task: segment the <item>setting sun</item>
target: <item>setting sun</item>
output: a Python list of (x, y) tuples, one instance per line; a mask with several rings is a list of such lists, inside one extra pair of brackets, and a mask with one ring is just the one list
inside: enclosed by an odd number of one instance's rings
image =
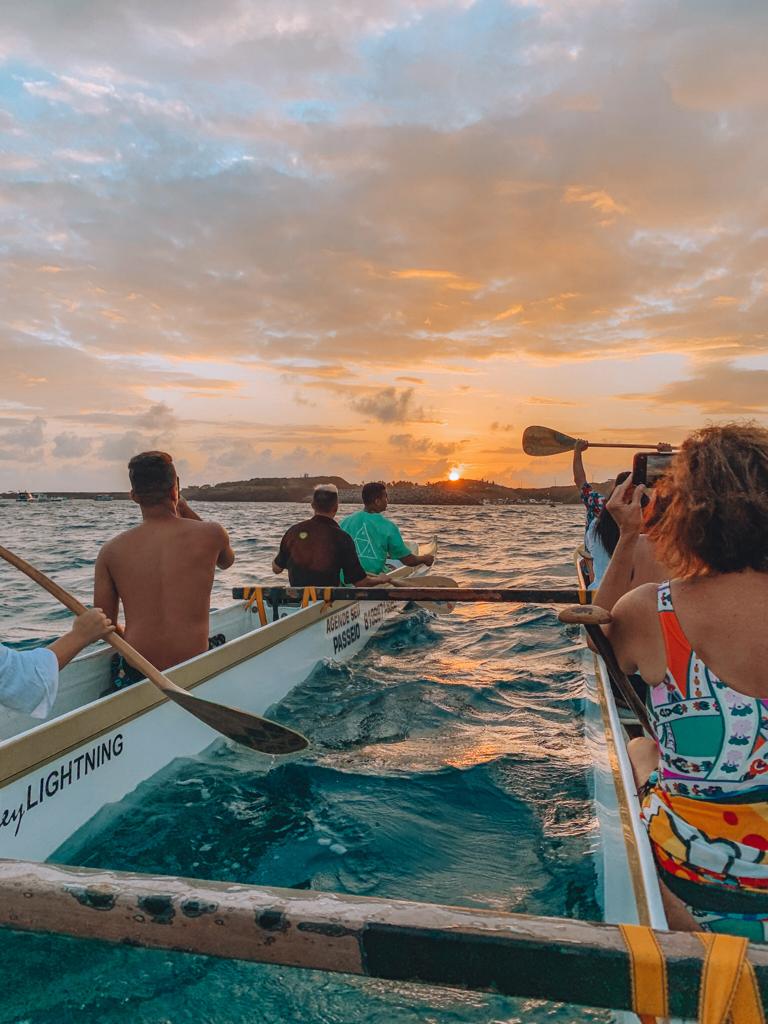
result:
[(458, 481), (460, 478), (460, 473), (459, 469), (454, 467), (449, 470), (448, 479), (451, 481)]

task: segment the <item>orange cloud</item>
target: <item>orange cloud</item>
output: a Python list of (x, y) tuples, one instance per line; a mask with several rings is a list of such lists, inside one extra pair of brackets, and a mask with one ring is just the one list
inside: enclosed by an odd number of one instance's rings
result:
[(571, 186), (566, 189), (563, 199), (565, 203), (586, 203), (592, 208), (604, 214), (623, 214), (628, 212), (628, 207), (616, 201), (604, 190), (590, 190), (577, 186)]
[(447, 288), (458, 290), (475, 291), (481, 287), (480, 283), (465, 279), (460, 275), (450, 271), (422, 269), (391, 270), (390, 275), (396, 279), (407, 280), (423, 280), (443, 282)]

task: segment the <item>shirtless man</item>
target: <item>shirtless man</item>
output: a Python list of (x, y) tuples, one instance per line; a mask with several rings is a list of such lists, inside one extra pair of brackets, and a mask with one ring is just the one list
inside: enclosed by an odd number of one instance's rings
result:
[[(215, 568), (228, 569), (236, 559), (226, 530), (219, 523), (202, 521), (179, 494), (179, 481), (171, 456), (163, 452), (152, 451), (139, 454), (131, 459), (128, 466), (131, 485), (131, 497), (141, 508), (143, 522), (109, 541), (101, 549), (95, 567), (94, 605), (103, 609), (108, 618), (116, 623), (119, 600), (123, 603), (126, 640), (161, 670), (205, 652), (209, 648), (208, 636), (210, 601)], [(141, 677), (119, 660), (113, 668), (113, 682), (117, 689)]]

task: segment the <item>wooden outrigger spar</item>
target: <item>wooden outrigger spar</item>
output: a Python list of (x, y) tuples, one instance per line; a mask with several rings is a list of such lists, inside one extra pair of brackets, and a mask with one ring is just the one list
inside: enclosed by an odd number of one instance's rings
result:
[[(649, 983), (640, 992), (632, 980), (639, 961), (629, 951), (645, 933), (604, 924), (382, 899), (58, 866), (8, 861), (0, 863), (0, 928), (39, 931), (175, 951), (481, 991), (637, 1012), (660, 1006), (676, 1017), (698, 1018), (700, 1001), (711, 999), (702, 988), (704, 975), (723, 981), (719, 952), (711, 951), (705, 973), (705, 948), (694, 934), (659, 931), (652, 934), (659, 954), (658, 991)], [(768, 947), (749, 946), (749, 967), (744, 965), (745, 941), (721, 935), (728, 953), (738, 950), (730, 987), (742, 976), (753, 989), (753, 995), (768, 1005)], [(713, 1013), (711, 1021), (725, 1020)]]
[[(515, 603), (528, 602), (564, 604), (574, 604), (588, 597), (589, 591), (572, 589), (544, 589), (489, 587), (482, 588), (458, 587), (453, 588), (421, 586), (415, 578), (413, 585), (390, 587), (340, 587), (312, 588), (317, 597), (329, 602), (340, 600), (405, 602), (462, 603), (484, 602), (491, 603)], [(300, 603), (307, 598), (307, 588), (241, 586), (232, 588), (232, 595), (235, 600), (254, 600), (258, 595), (273, 608)]]

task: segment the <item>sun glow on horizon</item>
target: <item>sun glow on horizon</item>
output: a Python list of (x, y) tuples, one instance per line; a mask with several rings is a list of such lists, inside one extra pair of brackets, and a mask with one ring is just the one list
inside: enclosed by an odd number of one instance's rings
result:
[(460, 471), (456, 466), (450, 469), (448, 476), (448, 479), (455, 482), (459, 480), (461, 476)]

